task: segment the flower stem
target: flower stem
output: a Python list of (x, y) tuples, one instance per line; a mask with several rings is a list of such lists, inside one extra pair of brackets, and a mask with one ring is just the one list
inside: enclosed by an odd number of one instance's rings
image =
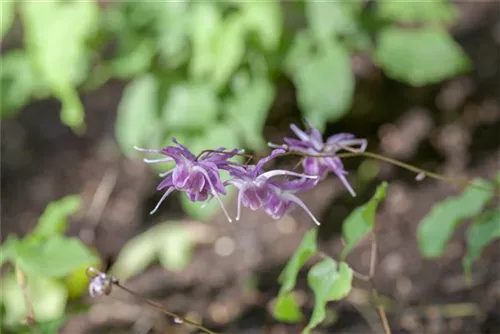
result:
[(347, 158), (363, 156), (369, 158), (385, 162), (413, 172), (422, 177), (428, 177), (453, 184), (461, 188), (465, 188), (469, 186), (484, 191), (491, 192), (490, 188), (476, 184), (469, 180), (458, 179), (432, 172), (423, 169), (398, 160), (381, 155), (376, 153), (365, 151), (362, 152), (345, 146), (341, 146), (343, 150), (349, 151), (349, 153), (331, 154), (307, 154), (303, 152), (288, 151), (282, 155), (296, 155), (306, 157), (330, 157), (335, 156), (341, 158)]
[(145, 303), (157, 309), (163, 313), (173, 318), (182, 323), (188, 324), (194, 327), (203, 332), (210, 334), (216, 334), (216, 333), (205, 327), (195, 322), (174, 313), (167, 310), (160, 304), (146, 298), (145, 298), (131, 290), (122, 285), (118, 281), (113, 283), (114, 285), (133, 296), (139, 299)]
[(27, 278), (25, 273), (18, 265), (15, 268), (16, 273), (16, 277), (22, 293), (25, 304), (27, 315), (25, 320), (28, 326), (36, 333), (41, 333), (40, 329), (37, 326), (32, 302), (27, 291)]
[(412, 165), (408, 164), (398, 160), (374, 153), (365, 151), (366, 152), (360, 152), (345, 154), (339, 154), (336, 156), (343, 157), (363, 156), (377, 160), (383, 161), (418, 174), (422, 175), (442, 181), (451, 183), (461, 188), (465, 188), (469, 186), (486, 191), (490, 192), (492, 190), (490, 188), (482, 186), (475, 184), (470, 180), (462, 180), (450, 177), (436, 173), (428, 171)]

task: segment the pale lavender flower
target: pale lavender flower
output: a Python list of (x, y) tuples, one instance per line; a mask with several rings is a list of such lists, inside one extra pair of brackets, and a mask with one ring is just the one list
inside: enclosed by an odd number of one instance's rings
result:
[(155, 149), (146, 149), (135, 147), (138, 151), (161, 154), (166, 156), (158, 159), (143, 159), (147, 163), (175, 162), (175, 167), (171, 170), (159, 175), (165, 179), (157, 186), (157, 191), (165, 190), (164, 194), (156, 206), (150, 213), (155, 213), (166, 197), (175, 190), (184, 191), (192, 201), (205, 201), (211, 196), (216, 198), (228, 220), (232, 221), (219, 195), (226, 195), (226, 190), (220, 178), (220, 169), (229, 168), (233, 163), (227, 160), (233, 157), (241, 151), (236, 149), (225, 153), (224, 148), (220, 148), (215, 152), (208, 152), (204, 153), (197, 158), (188, 148), (177, 142), (174, 137), (173, 141), (176, 146), (169, 146), (159, 150)]
[(93, 276), (89, 284), (89, 293), (91, 297), (93, 297), (110, 294), (113, 284), (117, 283), (118, 281), (114, 276), (108, 275), (90, 266), (87, 270), (87, 275), (91, 275)]
[[(262, 168), (265, 163), (274, 158), (286, 152), (284, 149), (276, 149), (269, 156), (260, 160), (256, 165), (242, 166), (233, 166), (228, 169), (232, 177), (226, 184), (235, 186), (238, 190), (236, 221), (240, 219), (242, 205), (249, 208), (254, 211), (258, 209), (263, 208), (267, 214), (276, 219), (282, 218), (291, 208), (295, 204), (303, 208), (318, 226), (319, 222), (307, 207), (294, 193), (304, 190), (304, 179), (316, 179), (318, 176), (311, 175), (307, 175), (286, 170), (273, 170), (264, 172)], [(299, 177), (299, 180), (277, 182), (273, 178), (277, 176), (286, 176)]]
[[(334, 154), (346, 147), (355, 152), (362, 152), (366, 149), (367, 143), (366, 139), (360, 139), (351, 134), (345, 133), (337, 134), (330, 137), (326, 141), (323, 141), (321, 134), (317, 129), (308, 124), (307, 125), (309, 133), (303, 131), (292, 123), (291, 129), (298, 138), (284, 138), (285, 145), (278, 145), (270, 144), (270, 146), (281, 147), (289, 151), (294, 151), (310, 156), (305, 156), (302, 161), (305, 174), (318, 176), (316, 183), (323, 179), (329, 171), (334, 173), (342, 182), (352, 196), (357, 196), (346, 178), (347, 173), (340, 158)], [(323, 157), (314, 157), (314, 155), (323, 155)], [(359, 145), (359, 149), (354, 147)], [(326, 158), (324, 155), (330, 155)]]

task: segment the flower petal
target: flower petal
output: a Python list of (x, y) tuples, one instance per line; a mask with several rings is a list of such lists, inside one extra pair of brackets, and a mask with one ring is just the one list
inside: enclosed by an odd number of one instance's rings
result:
[(171, 171), (169, 171), (167, 175), (165, 177), (160, 183), (157, 187), (157, 188), (155, 189), (159, 191), (164, 189), (164, 188), (173, 186), (172, 177), (171, 173), (173, 172)]
[(172, 176), (172, 181), (174, 186), (179, 190), (187, 190), (188, 187), (187, 187), (190, 176), (192, 172), (190, 164), (186, 161), (185, 163), (178, 163), (176, 167), (174, 168)]

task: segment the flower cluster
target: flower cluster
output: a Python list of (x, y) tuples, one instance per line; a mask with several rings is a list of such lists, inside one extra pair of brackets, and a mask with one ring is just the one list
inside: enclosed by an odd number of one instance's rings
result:
[[(340, 134), (331, 136), (324, 142), (319, 131), (308, 124), (309, 134), (292, 124), (291, 128), (297, 138), (284, 138), (284, 143), (279, 145), (270, 144), (274, 149), (269, 156), (261, 159), (255, 164), (241, 164), (228, 160), (242, 154), (243, 150), (236, 149), (228, 150), (222, 147), (215, 150), (207, 150), (196, 156), (180, 143), (173, 139), (174, 146), (169, 146), (159, 150), (135, 148), (141, 152), (161, 154), (163, 158), (143, 160), (148, 163), (174, 162), (175, 166), (172, 170), (160, 174), (163, 179), (156, 189), (165, 193), (151, 213), (155, 213), (165, 198), (175, 190), (185, 192), (192, 202), (204, 202), (212, 198), (217, 200), (229, 222), (233, 221), (219, 196), (226, 194), (226, 187), (233, 186), (238, 189), (236, 221), (240, 219), (242, 206), (255, 210), (262, 209), (270, 216), (276, 219), (281, 219), (295, 205), (300, 206), (311, 218), (315, 223), (319, 225), (318, 221), (304, 203), (295, 194), (311, 189), (316, 185), (330, 172), (334, 173), (342, 182), (351, 194), (356, 195), (346, 178), (346, 172), (340, 159), (336, 153), (342, 149), (346, 149), (352, 152), (365, 151), (367, 143), (365, 139), (356, 139), (352, 134)], [(291, 153), (303, 156), (302, 161), (303, 173), (279, 169), (264, 171), (263, 166), (276, 157)], [(220, 171), (226, 171), (230, 176), (229, 180), (222, 182)]]

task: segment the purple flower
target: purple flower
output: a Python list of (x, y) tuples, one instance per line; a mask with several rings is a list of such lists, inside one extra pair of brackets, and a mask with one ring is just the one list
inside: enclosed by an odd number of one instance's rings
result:
[[(357, 139), (354, 135), (346, 133), (337, 134), (330, 137), (324, 142), (320, 132), (309, 124), (307, 124), (309, 134), (303, 131), (293, 124), (290, 127), (298, 138), (284, 138), (285, 145), (280, 146), (287, 150), (297, 152), (310, 156), (305, 156), (302, 161), (305, 174), (319, 176), (314, 182), (316, 183), (323, 179), (329, 171), (334, 173), (341, 181), (348, 190), (352, 196), (357, 196), (345, 177), (348, 173), (344, 169), (341, 159), (334, 155), (346, 146), (351, 152), (362, 152), (366, 149), (367, 143), (366, 139)], [(332, 155), (330, 156), (314, 157), (311, 155)], [(360, 146), (356, 149), (352, 146)]]
[[(233, 166), (228, 169), (232, 177), (226, 184), (233, 185), (239, 190), (237, 201), (237, 213), (236, 220), (240, 220), (241, 208), (242, 205), (249, 208), (254, 211), (260, 208), (264, 209), (266, 213), (275, 219), (280, 219), (289, 211), (294, 204), (298, 205), (303, 208), (318, 226), (319, 222), (307, 207), (294, 193), (305, 190), (306, 180), (311, 179), (316, 179), (317, 176), (298, 173), (285, 170), (273, 170), (264, 172), (262, 168), (264, 164), (277, 156), (287, 152), (282, 149), (276, 149), (269, 156), (260, 160), (256, 165), (242, 166)], [(279, 182), (272, 179), (277, 176), (285, 176), (300, 177), (300, 180), (285, 181)]]
[(89, 267), (87, 270), (87, 275), (92, 275), (92, 277), (88, 287), (90, 296), (93, 297), (104, 295), (108, 295), (111, 293), (112, 285), (119, 281), (113, 276), (111, 276), (99, 271), (93, 267)]
[(205, 152), (198, 157), (191, 153), (188, 148), (179, 143), (173, 137), (173, 141), (176, 146), (169, 146), (160, 150), (154, 149), (146, 149), (135, 147), (138, 151), (161, 154), (166, 156), (158, 159), (143, 159), (147, 163), (174, 162), (176, 166), (171, 170), (159, 175), (165, 179), (157, 186), (157, 191), (165, 190), (162, 197), (150, 214), (154, 214), (167, 196), (175, 190), (184, 191), (191, 201), (205, 201), (211, 196), (216, 198), (228, 220), (232, 221), (219, 196), (227, 194), (225, 188), (220, 178), (220, 169), (227, 169), (234, 164), (228, 160), (240, 152), (240, 150), (233, 150), (225, 153), (223, 148), (210, 152)]

